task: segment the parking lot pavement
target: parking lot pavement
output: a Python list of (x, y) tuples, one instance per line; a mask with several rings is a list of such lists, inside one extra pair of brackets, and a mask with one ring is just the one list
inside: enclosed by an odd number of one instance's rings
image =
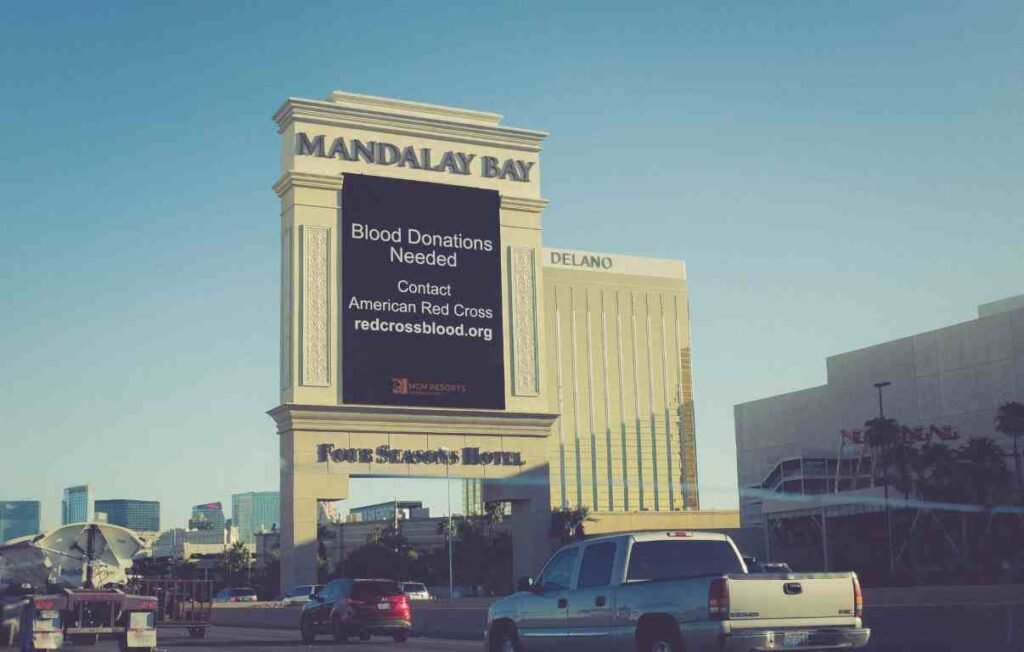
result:
[[(252, 650), (263, 652), (297, 652), (305, 650), (325, 650), (336, 649), (357, 652), (361, 649), (371, 651), (394, 650), (398, 652), (440, 652), (446, 650), (458, 652), (471, 650), (478, 652), (483, 648), (481, 642), (437, 639), (412, 638), (402, 644), (397, 644), (389, 638), (375, 637), (365, 643), (352, 638), (346, 646), (336, 645), (330, 636), (318, 637), (317, 642), (308, 646), (302, 644), (297, 631), (222, 627), (209, 628), (205, 639), (190, 639), (184, 629), (161, 629), (158, 633), (158, 650), (197, 652), (224, 652)], [(101, 641), (97, 646), (77, 649), (97, 652), (115, 652), (118, 648), (115, 641)]]

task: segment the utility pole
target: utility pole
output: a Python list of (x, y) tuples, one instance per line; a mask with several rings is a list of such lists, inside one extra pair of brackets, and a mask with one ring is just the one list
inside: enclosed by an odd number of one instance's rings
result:
[[(888, 470), (886, 469), (883, 476), (883, 483), (885, 514), (887, 533), (887, 551), (889, 574), (891, 580), (894, 570), (893, 547), (893, 535), (891, 511), (889, 496), (889, 481)], [(878, 393), (879, 411), (879, 419), (885, 421), (883, 398), (883, 389), (891, 385), (891, 381), (882, 381), (873, 384)], [(879, 460), (874, 460), (872, 464), (876, 464)]]
[(449, 469), (451, 460), (449, 449), (445, 448), (440, 448), (445, 458), (446, 484), (447, 495), (448, 515), (447, 541), (448, 545), (449, 585), (449, 600), (454, 599), (453, 590), (453, 530), (452, 526), (453, 522), (451, 504), (451, 492), (450, 473)]

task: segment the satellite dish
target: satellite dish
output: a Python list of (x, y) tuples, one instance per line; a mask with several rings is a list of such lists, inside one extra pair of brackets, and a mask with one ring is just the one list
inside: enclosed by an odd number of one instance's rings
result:
[(77, 523), (63, 526), (47, 533), (18, 539), (0, 547), (0, 579), (6, 583), (30, 583), (39, 588), (52, 584), (70, 588), (103, 586), (107, 584), (127, 584), (127, 570), (131, 567), (133, 557), (147, 546), (134, 532), (126, 528), (105, 523)]

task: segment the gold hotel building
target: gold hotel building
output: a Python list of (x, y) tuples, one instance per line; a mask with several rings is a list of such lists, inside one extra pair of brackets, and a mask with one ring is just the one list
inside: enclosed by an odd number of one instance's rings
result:
[[(667, 512), (699, 509), (691, 365), (691, 349), (685, 264), (680, 261), (547, 248), (543, 249), (544, 339), (548, 342), (547, 359), (542, 362), (546, 375), (546, 398), (551, 412), (558, 414), (547, 449), (552, 508), (585, 506), (598, 514), (630, 512)], [(482, 489), (480, 480), (466, 480), (464, 494), (466, 513), (479, 513), (482, 508)]]

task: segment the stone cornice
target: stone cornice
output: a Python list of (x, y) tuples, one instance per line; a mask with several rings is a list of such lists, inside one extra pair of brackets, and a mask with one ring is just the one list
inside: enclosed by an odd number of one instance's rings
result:
[(391, 110), (397, 105), (382, 100), (373, 108), (366, 108), (367, 104), (340, 104), (329, 101), (288, 98), (272, 117), (278, 124), (279, 133), (284, 132), (294, 121), (338, 127), (347, 127), (415, 137), (423, 137), (468, 144), (533, 152), (539, 152), (546, 132), (537, 131), (486, 124), (483, 120), (471, 121), (459, 116), (466, 111), (453, 109), (448, 113), (440, 112), (441, 106), (434, 112), (445, 117), (434, 117), (422, 111), (402, 113)]
[(291, 171), (284, 173), (273, 185), (274, 190), (278, 196), (282, 196), (295, 186), (328, 190), (341, 190), (343, 183), (343, 177), (339, 175), (323, 175)]
[(278, 435), (297, 430), (311, 431), (366, 432), (393, 434), (416, 434), (492, 436), (547, 437), (558, 415), (547, 413), (507, 413), (491, 411), (454, 409), (356, 406), (325, 406), (294, 404), (283, 404), (267, 412), (276, 421)]
[(503, 118), (501, 114), (399, 99), (361, 94), (343, 91), (333, 91), (328, 99), (331, 103), (356, 108), (367, 109), (392, 114), (418, 114), (453, 122), (471, 123), (492, 126), (498, 126)]
[(500, 198), (500, 208), (505, 209), (519, 211), (523, 212), (540, 213), (544, 210), (549, 200), (510, 196), (502, 194)]

